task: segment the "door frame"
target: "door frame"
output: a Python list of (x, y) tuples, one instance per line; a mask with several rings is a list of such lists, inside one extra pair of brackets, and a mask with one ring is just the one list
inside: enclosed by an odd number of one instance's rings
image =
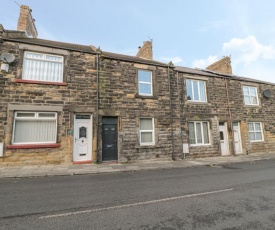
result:
[[(118, 136), (119, 122), (119, 118), (116, 116), (103, 116), (102, 119), (101, 137), (101, 150), (102, 148), (101, 154), (101, 158), (102, 162), (117, 161), (118, 161), (119, 157), (119, 150), (118, 152), (119, 147)], [(116, 133), (117, 140), (116, 143), (116, 159), (112, 160), (103, 160), (104, 149), (103, 142), (103, 136), (104, 134), (103, 129), (104, 125), (116, 125), (117, 128)], [(108, 119), (110, 119), (110, 121), (108, 122), (105, 121)], [(114, 121), (111, 121), (112, 120)]]
[[(93, 138), (93, 116), (92, 114), (84, 113), (76, 113), (74, 114), (73, 137), (73, 162), (76, 163), (90, 163), (92, 162), (93, 144), (92, 146)], [(88, 152), (87, 154), (89, 159), (82, 161), (84, 160), (77, 160), (76, 155), (76, 144), (75, 140), (76, 136), (76, 127), (77, 121), (89, 121), (88, 127), (87, 130), (88, 136), (87, 134), (88, 146)], [(76, 119), (77, 114), (78, 115), (89, 115), (90, 117), (90, 119)]]
[(227, 122), (220, 122), (224, 124), (222, 125), (219, 124), (219, 135), (220, 133), (220, 126), (223, 126), (224, 128), (224, 140), (226, 140), (227, 144), (226, 150), (226, 154), (222, 154), (222, 150), (221, 143), (220, 141), (221, 154), (222, 156), (226, 156), (230, 155), (229, 144), (228, 131), (227, 126)]
[[(233, 139), (234, 143), (233, 144), (235, 145), (233, 146), (234, 148), (235, 155), (238, 155), (243, 154), (242, 141), (242, 139), (240, 127), (240, 123), (239, 121), (236, 121), (232, 122), (233, 132), (233, 136), (234, 140)], [(237, 127), (233, 125), (233, 123), (238, 123), (238, 129), (237, 129), (239, 137), (240, 150), (241, 151), (237, 153), (236, 151), (235, 142), (234, 127)]]

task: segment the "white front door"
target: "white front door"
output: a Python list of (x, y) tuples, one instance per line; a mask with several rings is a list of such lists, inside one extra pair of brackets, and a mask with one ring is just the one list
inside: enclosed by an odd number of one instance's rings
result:
[(220, 138), (221, 154), (223, 156), (230, 155), (228, 142), (228, 138), (227, 127), (226, 123), (222, 122), (220, 122), (219, 127)]
[(73, 160), (74, 162), (91, 161), (92, 159), (92, 115), (75, 114), (74, 123), (74, 137), (73, 144), (74, 142)]
[(234, 136), (234, 140), (235, 154), (242, 154), (242, 145), (241, 138), (240, 127), (239, 122), (233, 122), (233, 128)]

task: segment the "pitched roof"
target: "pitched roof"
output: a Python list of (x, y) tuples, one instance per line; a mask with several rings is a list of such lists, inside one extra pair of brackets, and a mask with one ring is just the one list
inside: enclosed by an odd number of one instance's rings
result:
[(94, 47), (92, 46), (75, 44), (71, 43), (60, 42), (56, 41), (42, 39), (34, 38), (30, 38), (26, 36), (24, 32), (18, 31), (13, 31), (9, 30), (9, 31), (6, 30), (3, 37), (4, 40), (12, 41), (17, 42), (25, 43), (29, 44), (40, 45), (49, 47), (58, 48), (75, 51), (77, 51), (89, 53), (94, 53), (96, 52)]
[(231, 74), (226, 74), (204, 69), (194, 69), (185, 67), (177, 66), (175, 67), (175, 71), (176, 71), (189, 74), (194, 74), (202, 76), (212, 77), (227, 78), (236, 80), (240, 80), (250, 82), (260, 83), (264, 84), (275, 85), (275, 83), (269, 82), (264, 81), (251, 78), (244, 77)]

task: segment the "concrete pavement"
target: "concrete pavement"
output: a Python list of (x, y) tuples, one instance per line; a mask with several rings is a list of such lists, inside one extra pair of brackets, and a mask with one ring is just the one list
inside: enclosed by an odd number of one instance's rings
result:
[(207, 165), (212, 166), (216, 166), (241, 162), (247, 162), (251, 161), (275, 159), (275, 153), (262, 153), (258, 154), (254, 154), (234, 156), (216, 157), (194, 158), (189, 157), (185, 160), (173, 161), (146, 161), (135, 163), (113, 163), (91, 164), (68, 164), (54, 165), (20, 166), (0, 166), (0, 178), (8, 178), (31, 177), (54, 176), (74, 175), (89, 174), (110, 173), (115, 172), (125, 172), (145, 170), (163, 169), (176, 168), (186, 167), (205, 166)]

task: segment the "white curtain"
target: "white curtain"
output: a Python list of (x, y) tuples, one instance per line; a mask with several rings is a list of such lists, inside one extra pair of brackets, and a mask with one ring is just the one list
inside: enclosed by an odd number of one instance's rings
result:
[(141, 118), (140, 121), (140, 131), (141, 139), (141, 143), (152, 143), (153, 141), (153, 119), (151, 118)]

